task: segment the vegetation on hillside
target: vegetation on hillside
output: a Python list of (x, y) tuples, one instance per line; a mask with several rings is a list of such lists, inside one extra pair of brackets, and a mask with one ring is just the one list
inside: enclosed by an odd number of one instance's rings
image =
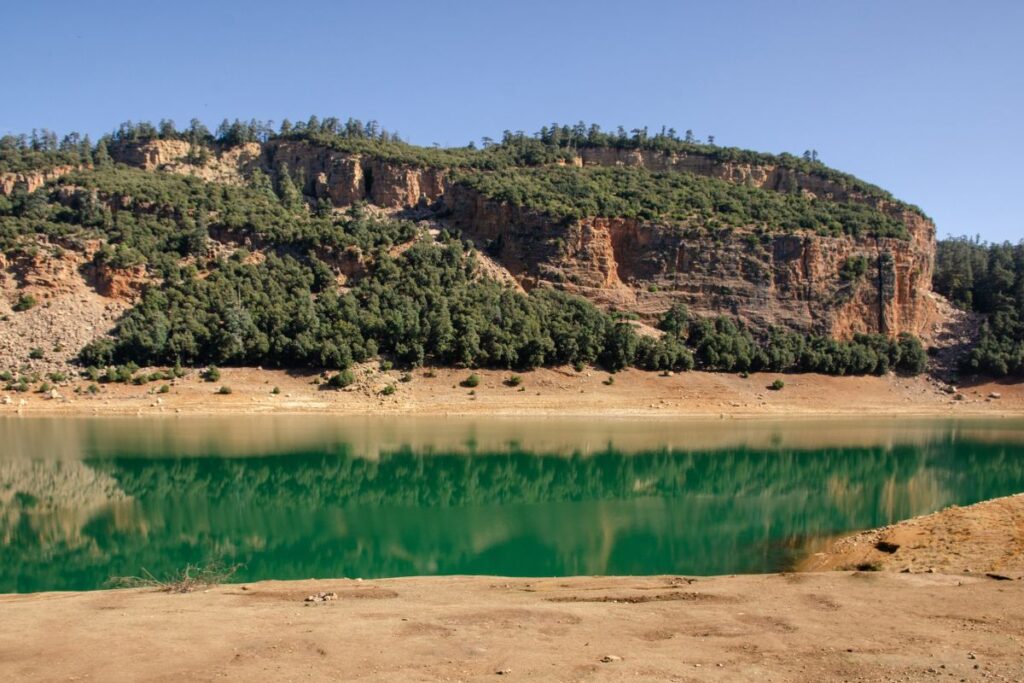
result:
[(933, 287), (940, 293), (965, 310), (978, 312), (985, 315), (978, 342), (964, 361), (965, 369), (999, 376), (1024, 374), (1024, 242), (1015, 245), (1010, 243), (989, 244), (963, 237), (938, 241)]
[(588, 216), (619, 216), (698, 227), (906, 238), (904, 224), (869, 206), (811, 199), (798, 192), (780, 193), (684, 173), (654, 173), (641, 168), (561, 167), (583, 147), (634, 148), (707, 155), (717, 160), (780, 164), (808, 173), (823, 174), (858, 192), (881, 197), (849, 176), (834, 176), (810, 154), (805, 160), (729, 150), (667, 131), (651, 136), (645, 129), (605, 134), (596, 126), (550, 126), (533, 135), (507, 131), (500, 140), (458, 148), (417, 147), (372, 123), (311, 118), (303, 123), (224, 122), (213, 132), (196, 119), (180, 130), (172, 122), (124, 124), (95, 144), (73, 134), (60, 140), (50, 131), (0, 140), (0, 170), (29, 170), (66, 162), (84, 167), (31, 194), (19, 189), (0, 201), (0, 248), (10, 254), (37, 249), (42, 236), (53, 245), (82, 248), (86, 238), (102, 242), (93, 263), (113, 270), (144, 266), (151, 281), (137, 305), (120, 320), (113, 339), (97, 340), (81, 352), (84, 364), (101, 367), (113, 364), (239, 364), (344, 368), (382, 354), (406, 366), (434, 363), (472, 367), (526, 368), (556, 364), (599, 364), (611, 371), (636, 366), (654, 370), (813, 371), (837, 374), (920, 372), (925, 361), (916, 339), (863, 335), (846, 342), (776, 330), (754, 332), (728, 317), (692, 321), (682, 308), (668, 312), (663, 338), (639, 337), (633, 324), (573, 296), (543, 288), (526, 295), (480, 276), (471, 246), (444, 232), (435, 240), (411, 222), (374, 217), (358, 206), (342, 214), (326, 203), (313, 204), (301, 194), (302, 179), (279, 167), (272, 178), (257, 170), (245, 186), (226, 186), (187, 176), (146, 172), (113, 164), (111, 149), (158, 139), (187, 140), (200, 154), (250, 142), (289, 139), (414, 165), (456, 169), (456, 177), (486, 195), (566, 219)]
[(457, 179), (492, 199), (540, 211), (561, 219), (576, 219), (588, 216), (622, 217), (712, 228), (725, 227), (752, 227), (771, 232), (812, 231), (822, 235), (887, 236), (907, 238), (906, 228), (901, 221), (864, 204), (848, 204), (812, 199), (798, 193), (785, 194), (687, 173), (655, 173), (638, 167), (593, 167), (575, 168), (547, 166), (529, 168), (515, 167), (489, 172), (461, 172)]
[[(812, 370), (837, 374), (921, 370), (911, 359), (912, 341), (893, 343), (880, 337), (841, 342), (775, 331), (761, 338), (730, 319), (690, 320), (683, 309), (674, 309), (665, 320), (667, 333), (661, 340), (638, 336), (632, 324), (597, 308), (583, 299), (545, 288), (526, 295), (479, 275), (471, 247), (448, 234), (433, 239), (410, 222), (371, 217), (357, 206), (346, 214), (309, 209), (286, 174), (275, 189), (264, 176), (248, 187), (230, 187), (176, 175), (106, 165), (68, 175), (57, 184), (31, 194), (18, 192), (0, 208), (0, 244), (8, 252), (34, 248), (39, 235), (67, 244), (94, 237), (106, 243), (95, 256), (97, 264), (116, 269), (144, 264), (155, 281), (118, 324), (114, 339), (96, 340), (80, 354), (85, 365), (140, 364), (311, 366), (338, 369), (383, 354), (404, 365), (433, 364), (525, 368), (557, 364), (599, 364), (612, 371), (632, 366), (661, 370)], [(338, 287), (339, 271), (349, 269), (345, 289)]]
[(72, 133), (59, 140), (51, 130), (33, 131), (32, 135), (0, 137), (0, 172), (35, 169), (62, 163), (85, 163), (103, 157), (110, 145), (142, 143), (159, 139), (185, 140), (198, 148), (209, 149), (277, 139), (305, 140), (314, 144), (346, 152), (367, 154), (389, 161), (424, 167), (498, 169), (513, 166), (531, 166), (570, 160), (580, 148), (644, 149), (672, 154), (697, 155), (717, 161), (781, 167), (823, 178), (849, 191), (874, 199), (886, 200), (921, 213), (920, 209), (900, 203), (883, 189), (820, 163), (816, 151), (807, 150), (801, 157), (786, 153), (776, 155), (716, 145), (713, 135), (701, 142), (688, 130), (682, 137), (670, 128), (651, 134), (646, 127), (627, 130), (620, 125), (615, 132), (604, 131), (596, 124), (577, 123), (573, 125), (551, 124), (532, 134), (506, 130), (498, 140), (484, 137), (479, 148), (473, 141), (463, 147), (418, 146), (403, 141), (397, 132), (388, 131), (375, 121), (311, 116), (307, 121), (290, 122), (284, 119), (275, 131), (272, 121), (223, 121), (212, 133), (199, 119), (192, 119), (187, 127), (179, 129), (173, 121), (164, 119), (157, 124), (126, 121), (93, 148), (87, 136)]
[(93, 146), (88, 136), (72, 133), (58, 140), (56, 133), (45, 129), (33, 131), (31, 135), (5, 135), (0, 138), (0, 173), (11, 173), (24, 172), (64, 165), (75, 165), (91, 162), (92, 158)]

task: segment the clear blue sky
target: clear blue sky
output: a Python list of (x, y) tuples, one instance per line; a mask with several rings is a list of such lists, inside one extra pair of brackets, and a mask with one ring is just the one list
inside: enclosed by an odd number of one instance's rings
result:
[(716, 136), (718, 143), (774, 152), (817, 149), (826, 163), (871, 181), (920, 206), (936, 220), (940, 234), (979, 234), (990, 240), (1024, 238), (1021, 210), (1024, 175), (1024, 6), (1019, 0), (957, 2), (945, 0), (811, 1), (604, 1), (329, 2), (292, 4), (277, 2), (40, 2), (8, 3), (0, 58), (9, 79), (0, 103), (0, 132), (28, 132), (35, 126), (100, 134), (124, 120), (174, 119), (180, 126), (196, 115), (213, 128), (222, 118), (305, 119), (311, 114), (374, 119), (416, 144), (462, 144), (509, 129), (532, 131), (549, 122), (595, 121), (607, 128), (665, 125)]

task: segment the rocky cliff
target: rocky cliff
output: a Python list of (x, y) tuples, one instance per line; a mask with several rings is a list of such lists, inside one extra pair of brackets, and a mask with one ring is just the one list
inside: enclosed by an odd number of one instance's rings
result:
[(268, 143), (264, 148), (262, 161), (266, 170), (273, 175), (285, 167), (294, 177), (303, 179), (303, 193), (318, 199), (327, 198), (336, 206), (346, 206), (358, 201), (365, 201), (384, 208), (397, 209), (415, 206), (422, 201), (433, 203), (443, 195), (446, 189), (446, 173), (444, 169), (422, 168), (314, 146), (307, 143), (286, 140)]
[[(574, 165), (638, 165), (655, 172), (686, 172), (753, 185), (769, 191), (798, 191), (825, 201), (867, 203), (905, 223), (910, 239), (826, 237), (810, 234), (760, 234), (747, 230), (717, 231), (686, 229), (625, 218), (590, 218), (564, 222), (515, 206), (491, 201), (457, 182), (450, 169), (422, 167), (339, 151), (295, 140), (276, 140), (261, 146), (255, 144), (221, 152), (202, 163), (188, 162), (188, 144), (181, 142), (151, 142), (135, 150), (111, 150), (119, 160), (146, 168), (191, 173), (210, 179), (238, 181), (258, 167), (272, 175), (286, 167), (308, 196), (342, 207), (361, 200), (391, 210), (431, 206), (438, 220), (458, 228), (526, 288), (552, 286), (580, 294), (602, 305), (636, 312), (651, 319), (677, 301), (684, 302), (698, 315), (731, 314), (759, 327), (779, 325), (846, 338), (857, 332), (924, 334), (935, 316), (930, 287), (935, 244), (935, 227), (925, 216), (897, 202), (853, 190), (831, 178), (776, 165), (721, 161), (702, 155), (667, 154), (659, 151), (598, 148), (579, 150)], [(850, 275), (849, 263), (866, 260), (866, 272)]]
[(0, 195), (9, 196), (17, 189), (22, 189), (30, 194), (49, 182), (80, 168), (76, 166), (64, 165), (43, 170), (11, 173), (0, 173)]
[(112, 146), (109, 151), (115, 161), (150, 171), (158, 170), (200, 177), (205, 180), (230, 184), (242, 183), (261, 163), (262, 147), (254, 142), (211, 152), (208, 148), (196, 148), (185, 140), (154, 140), (144, 143), (134, 143)]
[[(760, 234), (739, 230), (713, 234), (621, 218), (593, 218), (557, 223), (540, 214), (485, 199), (469, 189), (455, 184), (443, 198), (446, 215), (466, 234), (472, 236), (489, 255), (508, 268), (525, 287), (553, 286), (580, 294), (600, 304), (652, 317), (679, 301), (699, 315), (732, 314), (757, 327), (779, 325), (846, 338), (857, 332), (920, 333), (930, 320), (930, 278), (933, 252), (912, 240)], [(862, 257), (867, 261), (866, 273), (844, 277), (848, 264)]]

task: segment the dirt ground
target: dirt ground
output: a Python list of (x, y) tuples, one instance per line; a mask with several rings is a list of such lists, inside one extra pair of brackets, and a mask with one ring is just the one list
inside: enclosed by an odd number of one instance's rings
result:
[[(409, 578), (374, 581), (334, 580), (226, 585), (191, 594), (165, 594), (149, 589), (0, 596), (0, 679), (7, 681), (494, 681), (826, 681), (1024, 681), (1024, 582), (991, 580), (980, 576), (870, 572), (823, 573), (686, 579), (682, 577), (531, 579), (480, 577)], [(334, 592), (338, 599), (309, 605), (304, 598), (319, 591)]]
[(802, 570), (815, 571), (861, 567), (888, 571), (927, 572), (931, 571), (954, 574), (990, 574), (1015, 579), (1024, 578), (1024, 493), (962, 507), (954, 506), (938, 512), (846, 537), (827, 545), (821, 552), (811, 553), (801, 565)]
[[(755, 374), (745, 378), (734, 374), (690, 372), (667, 376), (633, 369), (611, 375), (590, 367), (578, 373), (571, 368), (542, 369), (517, 374), (522, 382), (511, 387), (512, 372), (476, 370), (480, 383), (474, 389), (461, 385), (472, 371), (443, 368), (414, 370), (410, 373), (378, 370), (376, 363), (355, 367), (356, 383), (344, 389), (327, 389), (324, 375), (248, 368), (224, 368), (216, 383), (204, 382), (198, 371), (169, 382), (156, 381), (145, 385), (101, 384), (96, 395), (87, 393), (88, 382), (74, 381), (56, 387), (56, 396), (33, 393), (0, 392), (0, 414), (140, 414), (317, 413), (350, 414), (656, 416), (744, 416), (851, 415), (898, 416), (1024, 415), (1024, 382), (994, 382), (958, 387), (952, 395), (943, 385), (925, 377), (838, 377), (808, 374), (793, 375)], [(771, 391), (767, 387), (777, 377), (786, 383), (781, 391)], [(217, 394), (222, 385), (231, 388), (231, 394)], [(169, 393), (157, 393), (163, 384), (169, 384)], [(388, 386), (395, 387), (392, 395), (383, 393)]]

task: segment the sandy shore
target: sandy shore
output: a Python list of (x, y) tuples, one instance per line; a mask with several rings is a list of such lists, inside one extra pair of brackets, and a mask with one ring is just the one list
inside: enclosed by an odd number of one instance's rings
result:
[[(818, 681), (1024, 680), (1024, 582), (997, 581), (977, 576), (867, 572), (832, 572), (815, 574), (719, 577), (690, 580), (682, 577), (531, 579), (444, 577), (370, 581), (334, 580), (226, 585), (191, 594), (168, 594), (146, 589), (0, 596), (0, 679), (14, 681), (228, 681), (485, 681), (496, 680), (565, 681)], [(319, 591), (334, 592), (338, 599), (308, 606), (304, 598)]]
[[(100, 385), (99, 394), (89, 395), (85, 381), (58, 386), (56, 398), (36, 393), (0, 393), (0, 414), (71, 415), (276, 413), (573, 416), (691, 416), (695, 417), (820, 416), (897, 416), (1024, 415), (1024, 382), (989, 382), (961, 388), (952, 396), (926, 377), (838, 377), (808, 374), (795, 375), (755, 374), (746, 379), (734, 374), (691, 372), (667, 376), (630, 369), (611, 376), (594, 368), (576, 372), (570, 368), (543, 369), (518, 374), (522, 381), (517, 387), (507, 384), (512, 372), (474, 370), (481, 382), (473, 389), (461, 385), (471, 371), (447, 369), (417, 370), (410, 373), (377, 370), (375, 364), (356, 368), (357, 383), (343, 390), (329, 389), (321, 383), (325, 375), (247, 368), (225, 368), (217, 383), (204, 382), (197, 372), (171, 382), (155, 382), (142, 386), (115, 384)], [(766, 389), (776, 377), (786, 382), (781, 392)], [(221, 386), (231, 387), (231, 394), (217, 394)], [(170, 384), (169, 393), (157, 393), (162, 384)], [(382, 393), (388, 385), (395, 388), (392, 395)]]
[(809, 555), (799, 567), (805, 571), (860, 568), (883, 571), (914, 572), (936, 572), (954, 574), (982, 574), (1017, 579), (1024, 578), (1024, 493), (962, 507), (954, 506), (938, 512), (842, 538)]

